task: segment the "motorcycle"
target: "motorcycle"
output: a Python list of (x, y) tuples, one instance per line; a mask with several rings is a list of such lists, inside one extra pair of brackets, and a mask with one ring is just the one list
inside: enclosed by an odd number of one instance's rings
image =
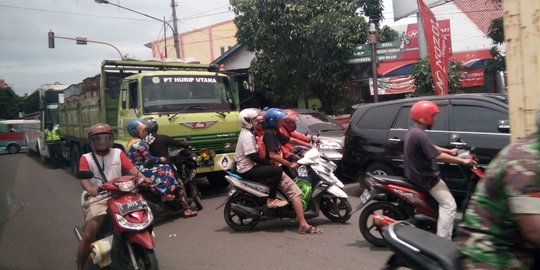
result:
[[(367, 172), (365, 182), (367, 187), (360, 197), (361, 201), (353, 213), (362, 209), (359, 219), (359, 229), (364, 238), (370, 243), (377, 247), (381, 247), (385, 246), (385, 242), (381, 233), (381, 228), (393, 223), (397, 220), (408, 220), (416, 226), (427, 231), (435, 232), (438, 215), (438, 203), (429, 193), (425, 193), (416, 186), (403, 177), (397, 176), (374, 175)], [(484, 175), (484, 167), (475, 164), (466, 174), (468, 179), (466, 196), (463, 202), (463, 209), (466, 209), (468, 202), (477, 183)], [(478, 159), (472, 150), (459, 149), (458, 156), (462, 158), (471, 158), (477, 161)], [(376, 202), (368, 204), (371, 200)]]
[[(336, 168), (335, 164), (323, 156), (315, 147), (307, 151), (307, 147), (302, 158), (296, 162), (301, 165), (296, 171), (298, 176), (295, 180), (302, 190), (302, 199), (305, 219), (319, 217), (319, 210), (329, 219), (334, 222), (346, 222), (351, 216), (352, 208), (347, 195), (343, 190), (344, 184), (332, 173)], [(244, 179), (231, 171), (227, 171), (226, 179), (230, 184), (227, 201), (225, 202), (224, 217), (228, 226), (237, 231), (247, 231), (252, 229), (262, 220), (266, 218), (294, 218), (296, 217), (291, 201), (287, 206), (276, 208), (268, 208), (266, 205), (269, 189), (267, 185)], [(276, 197), (282, 200), (288, 200), (279, 190)]]
[[(153, 215), (146, 201), (138, 191), (139, 184), (133, 176), (122, 176), (103, 183), (99, 188), (99, 195), (111, 195), (107, 202), (108, 208), (106, 217), (97, 236), (97, 240), (91, 244), (91, 252), (85, 268), (90, 270), (91, 266), (102, 268), (107, 267), (111, 269), (146, 269), (155, 270), (159, 269), (157, 258), (154, 251), (155, 246), (153, 230)], [(81, 179), (89, 179), (95, 176), (91, 171), (79, 171), (76, 176)], [(77, 238), (81, 242), (83, 231), (81, 227), (76, 227), (74, 231)], [(85, 190), (80, 198), (82, 205), (89, 197)]]
[[(169, 154), (170, 158), (170, 164), (173, 170), (177, 172), (179, 177), (176, 181), (183, 181), (188, 198), (188, 203), (190, 206), (195, 203), (195, 209), (199, 211), (203, 209), (201, 194), (194, 180), (197, 173), (197, 166), (196, 155), (188, 150), (183, 148), (172, 150)], [(152, 192), (150, 189), (142, 189), (141, 192), (144, 197), (147, 201), (150, 208), (156, 217), (159, 218), (179, 214), (184, 210), (179, 200), (177, 199), (170, 201), (162, 201), (160, 197)], [(151, 168), (155, 163), (149, 159), (144, 162), (144, 167)], [(178, 194), (175, 195), (178, 199)]]
[(447, 239), (438, 236), (434, 234), (418, 228), (407, 222), (403, 221), (398, 221), (387, 226), (382, 229), (382, 234), (389, 247), (394, 253), (387, 261), (385, 265), (382, 269), (389, 270), (404, 267), (422, 270), (434, 270), (438, 269), (445, 270), (457, 270), (461, 269), (461, 265), (462, 255), (457, 248), (457, 244)]

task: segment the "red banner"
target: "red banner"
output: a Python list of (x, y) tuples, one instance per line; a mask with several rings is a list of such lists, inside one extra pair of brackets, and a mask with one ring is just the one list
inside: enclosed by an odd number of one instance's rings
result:
[(484, 86), (485, 82), (485, 72), (484, 68), (476, 68), (472, 69), (468, 69), (462, 70), (460, 71), (464, 72), (463, 76), (461, 80), (462, 87), (466, 88), (469, 87)]
[[(377, 79), (378, 85), (378, 95), (396, 94), (413, 92), (415, 88), (414, 87), (414, 78), (411, 76), (393, 76), (389, 77), (383, 77)], [(370, 90), (372, 96), (373, 94), (373, 79), (370, 78)]]
[(424, 2), (423, 0), (417, 0), (418, 5), (426, 40), (429, 55), (430, 63), (433, 79), (433, 83), (436, 95), (444, 95), (448, 94), (448, 43), (445, 36), (434, 15), (429, 8)]

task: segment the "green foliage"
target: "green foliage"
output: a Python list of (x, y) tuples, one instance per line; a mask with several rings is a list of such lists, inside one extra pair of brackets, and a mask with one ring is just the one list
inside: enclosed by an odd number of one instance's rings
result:
[(488, 37), (493, 40), (494, 43), (499, 45), (504, 43), (504, 34), (503, 17), (495, 19), (491, 22), (489, 29), (488, 30)]
[(22, 98), (15, 94), (13, 90), (9, 87), (5, 87), (7, 88), (0, 89), (0, 119), (14, 119), (19, 118), (19, 112), (23, 110), (21, 110), (22, 102)]
[(360, 6), (359, 6), (363, 12), (363, 15), (367, 16), (369, 19), (369, 21), (374, 23), (378, 26), (380, 21), (384, 19), (383, 13), (382, 13), (384, 9), (383, 1), (377, 0), (362, 0), (358, 2), (360, 2)]
[(237, 37), (239, 42), (246, 45), (249, 50), (256, 52), (256, 57), (251, 64), (251, 71), (254, 75), (256, 89), (266, 97), (276, 102), (296, 100), (316, 96), (321, 102), (322, 110), (329, 114), (333, 114), (339, 101), (346, 98), (344, 92), (346, 84), (350, 79), (355, 67), (347, 62), (358, 44), (365, 44), (368, 25), (364, 18), (356, 15), (357, 8), (364, 2), (373, 2), (356, 0), (340, 1), (320, 0), (316, 1), (296, 0), (231, 0), (238, 30)]
[[(413, 75), (415, 82), (415, 91), (407, 95), (411, 97), (434, 95), (436, 94), (433, 85), (433, 80), (432, 73), (430, 67), (430, 62), (428, 57), (420, 59), (415, 65), (416, 72)], [(460, 79), (463, 75), (463, 71), (459, 71), (464, 67), (460, 62), (453, 61), (449, 61), (448, 74), (449, 72), (448, 80), (449, 94), (453, 94), (462, 93)]]

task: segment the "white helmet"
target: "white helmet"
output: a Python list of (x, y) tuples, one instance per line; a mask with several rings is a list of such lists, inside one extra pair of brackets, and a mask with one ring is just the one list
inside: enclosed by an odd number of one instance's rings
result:
[(253, 125), (251, 121), (251, 120), (258, 115), (259, 115), (260, 111), (259, 109), (253, 108), (246, 108), (248, 109), (243, 109), (239, 114), (239, 120), (241, 124), (242, 128), (252, 129)]

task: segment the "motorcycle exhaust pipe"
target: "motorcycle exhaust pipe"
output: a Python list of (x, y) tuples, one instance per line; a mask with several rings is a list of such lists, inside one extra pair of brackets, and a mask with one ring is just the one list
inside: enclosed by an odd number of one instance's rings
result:
[(252, 218), (258, 218), (262, 217), (260, 212), (255, 209), (254, 208), (242, 205), (241, 204), (231, 203), (231, 209), (234, 213)]

